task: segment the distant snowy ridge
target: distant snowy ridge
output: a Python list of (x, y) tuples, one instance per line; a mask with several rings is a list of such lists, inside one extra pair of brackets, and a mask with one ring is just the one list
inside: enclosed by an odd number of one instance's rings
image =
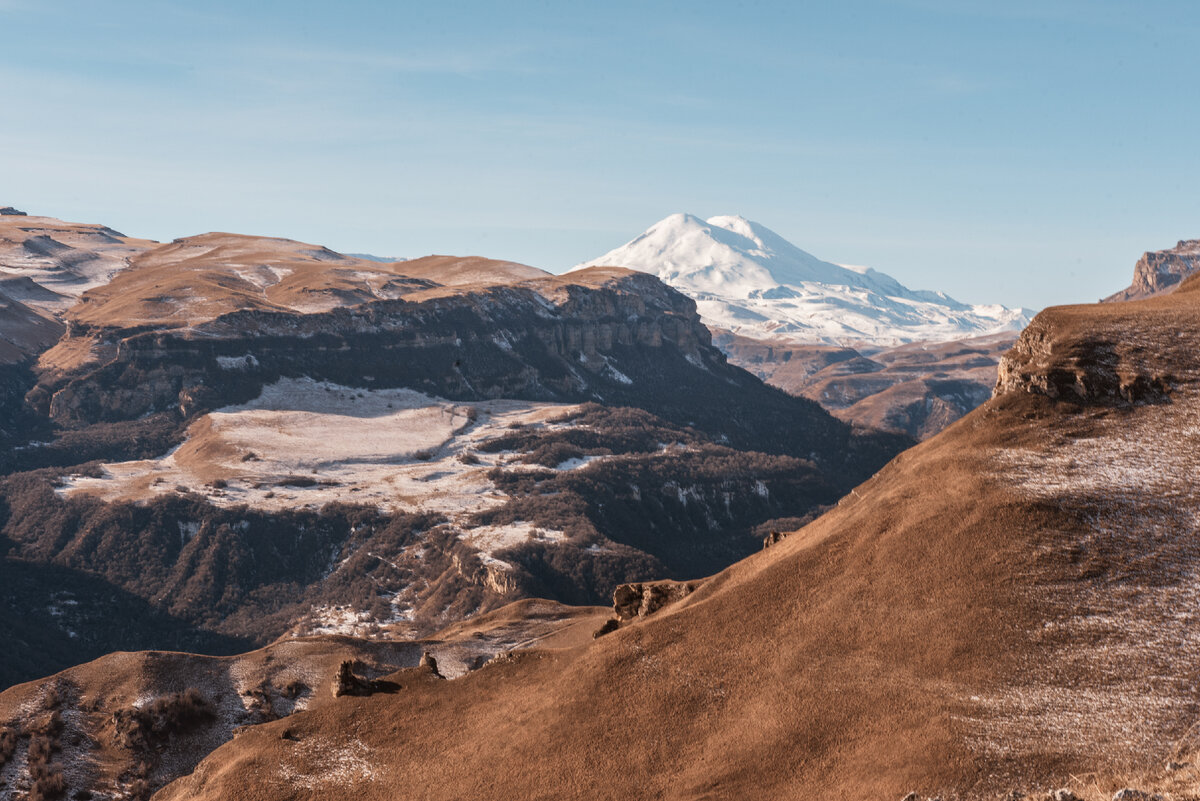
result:
[(738, 216), (715, 216), (706, 221), (689, 214), (674, 214), (659, 222), (627, 244), (573, 269), (595, 266), (618, 266), (654, 274), (666, 283), (694, 298), (705, 324), (755, 338), (783, 339), (791, 342), (889, 346), (924, 340), (948, 340), (1019, 330), (1027, 324), (1033, 312), (996, 305), (966, 305), (940, 292), (909, 290), (892, 277), (870, 268), (843, 266), (820, 260), (767, 228)]

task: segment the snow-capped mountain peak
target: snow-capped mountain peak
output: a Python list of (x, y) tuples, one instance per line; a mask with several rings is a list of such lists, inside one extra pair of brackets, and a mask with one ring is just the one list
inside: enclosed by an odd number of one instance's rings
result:
[(953, 339), (1021, 329), (1030, 319), (1026, 310), (963, 304), (940, 292), (912, 291), (890, 276), (868, 267), (838, 265), (815, 257), (763, 225), (736, 215), (722, 215), (703, 220), (691, 214), (679, 213), (668, 216), (625, 245), (575, 268), (608, 265), (648, 272), (695, 299), (704, 318), (711, 325), (754, 337), (781, 337), (798, 342), (890, 345), (913, 341)]

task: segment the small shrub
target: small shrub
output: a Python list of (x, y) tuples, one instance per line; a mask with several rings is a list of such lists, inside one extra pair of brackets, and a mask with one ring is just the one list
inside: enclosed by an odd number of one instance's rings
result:
[(27, 754), (27, 761), (30, 767), (31, 771), (36, 767), (49, 764), (53, 754), (56, 749), (56, 744), (51, 740), (43, 735), (34, 735), (31, 739)]
[(12, 757), (15, 752), (18, 740), (16, 732), (8, 728), (0, 729), (0, 768), (2, 768)]
[(215, 715), (208, 701), (193, 687), (187, 690), (157, 699), (146, 707), (118, 710), (112, 715), (120, 744), (133, 749), (146, 750), (174, 734), (187, 732), (213, 719)]
[(62, 773), (57, 766), (49, 766), (41, 769), (42, 773), (36, 777), (28, 797), (32, 801), (51, 801), (62, 798), (66, 793), (67, 785)]
[(55, 709), (38, 720), (30, 730), (32, 734), (41, 735), (49, 739), (56, 740), (63, 730), (63, 722), (60, 713)]
[(416, 451), (412, 454), (413, 458), (419, 461), (429, 461), (433, 459), (435, 454), (433, 450), (426, 449)]
[(539, 447), (522, 457), (520, 461), (529, 464), (535, 464), (552, 468), (569, 460), (581, 458), (585, 455), (583, 449), (569, 442), (557, 441), (551, 441)]
[(458, 455), (458, 459), (461, 463), (469, 465), (475, 465), (479, 464), (481, 460), (479, 458), (475, 453), (468, 451), (464, 451)]
[(300, 487), (302, 488), (315, 486), (318, 481), (310, 476), (300, 475), (290, 475), (276, 482), (276, 486), (283, 486)]

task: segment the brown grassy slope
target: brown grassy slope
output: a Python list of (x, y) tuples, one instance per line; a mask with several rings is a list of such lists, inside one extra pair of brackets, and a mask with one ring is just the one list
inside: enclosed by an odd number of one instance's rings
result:
[(431, 284), (399, 274), (394, 265), (345, 256), (321, 247), (284, 239), (210, 232), (164, 244), (133, 257), (129, 266), (106, 285), (90, 290), (66, 316), (79, 325), (129, 327), (140, 325), (167, 326), (193, 325), (232, 311), (245, 309), (321, 311), (399, 295)]
[(519, 263), (476, 257), (463, 257), (444, 255), (431, 255), (395, 264), (397, 270), (410, 277), (427, 279), (445, 286), (492, 284), (501, 284), (542, 277), (549, 275), (546, 271)]
[(110, 284), (91, 290), (67, 317), (84, 325), (129, 327), (138, 325), (171, 326), (193, 325), (232, 311), (247, 309), (262, 310), (323, 311), (377, 300), (396, 299), (418, 290), (441, 285), (480, 285), (503, 284), (549, 275), (544, 271), (518, 264), (475, 257), (431, 256), (405, 262), (383, 263), (339, 254), (322, 247), (286, 239), (218, 233), (210, 233), (177, 240), (132, 257), (129, 269), (119, 273)]
[(81, 292), (107, 280), (113, 274), (125, 268), (133, 256), (157, 245), (153, 241), (128, 237), (103, 225), (66, 222), (48, 217), (0, 214), (0, 289), (13, 298), (45, 311), (58, 313), (70, 306)]
[[(1032, 325), (1000, 374), (1004, 393), (939, 435), (898, 457), (835, 510), (763, 553), (732, 566), (680, 604), (572, 652), (531, 653), (453, 682), (415, 686), (398, 695), (340, 702), (288, 721), (298, 741), (279, 740), (279, 725), (260, 727), (213, 754), (193, 775), (164, 789), (161, 799), (426, 798), (717, 798), (818, 797), (856, 799), (897, 798), (909, 789), (981, 799), (1012, 788), (1062, 786), (1071, 774), (1130, 771), (1161, 766), (1197, 717), (1193, 688), (1200, 679), (1200, 637), (1193, 624), (1197, 494), (1194, 489), (1200, 308), (1196, 292), (1184, 292), (1140, 303), (1050, 309)], [(351, 748), (359, 770), (333, 774), (326, 761)], [(1155, 390), (1170, 380), (1169, 397)]]

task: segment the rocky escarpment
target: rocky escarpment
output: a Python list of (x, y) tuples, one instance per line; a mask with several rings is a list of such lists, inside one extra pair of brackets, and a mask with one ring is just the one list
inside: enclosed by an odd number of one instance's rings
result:
[(115, 343), (115, 356), (101, 367), (58, 379), (35, 398), (55, 421), (70, 424), (127, 419), (176, 407), (185, 415), (242, 399), (278, 377), (298, 375), (373, 388), (405, 386), (456, 400), (478, 400), (502, 397), (536, 400), (578, 400), (617, 390), (631, 380), (607, 362), (622, 349), (667, 347), (675, 356), (702, 364), (707, 335), (684, 298), (653, 290), (635, 278), (628, 285), (596, 289), (568, 286), (560, 303), (553, 303), (533, 288), (509, 287), (415, 301), (386, 301), (317, 314), (258, 311), (238, 311), (198, 325), (177, 330), (92, 328), (74, 324), (68, 336)]
[(598, 638), (617, 630), (623, 625), (636, 620), (649, 617), (663, 608), (687, 597), (704, 583), (700, 581), (680, 581), (660, 580), (661, 581), (631, 583), (619, 585), (613, 592), (613, 610), (616, 616), (609, 619), (593, 633), (593, 638)]
[(505, 398), (546, 401), (591, 401), (644, 408), (679, 424), (700, 426), (721, 441), (765, 451), (791, 453), (849, 467), (858, 481), (908, 443), (901, 439), (851, 437), (850, 427), (829, 417), (813, 402), (788, 396), (727, 363), (700, 322), (693, 302), (650, 276), (619, 270), (594, 270), (567, 280), (551, 277), (508, 286), (418, 292), (402, 300), (388, 300), (308, 314), (258, 310), (238, 311), (187, 327), (143, 326), (128, 329), (73, 323), (59, 349), (89, 350), (91, 360), (68, 370), (44, 370), (40, 384), (28, 395), (30, 403), (63, 427), (135, 419), (166, 411), (183, 419), (231, 403), (244, 402), (281, 377), (306, 377), (366, 388), (403, 387), (454, 400)]
[(697, 581), (682, 582), (676, 581), (657, 581), (620, 585), (614, 592), (613, 600), (615, 614), (622, 620), (628, 620), (640, 617), (648, 617), (666, 605), (682, 599), (693, 592), (702, 583)]
[[(1192, 379), (1180, 373), (1179, 365), (1188, 364), (1186, 345), (1171, 328), (1164, 326), (1158, 336), (1150, 338), (1126, 323), (1126, 316), (1113, 314), (1102, 318), (1093, 311), (1094, 307), (1057, 307), (1041, 312), (1025, 330), (1012, 350), (1001, 360), (994, 397), (1030, 393), (1077, 404), (1111, 406), (1168, 402), (1172, 391), (1179, 382)], [(1154, 317), (1154, 311), (1142, 309), (1140, 317)]]
[(1129, 287), (1104, 299), (1104, 302), (1139, 300), (1175, 290), (1184, 279), (1200, 270), (1200, 240), (1180, 240), (1174, 248), (1144, 253), (1135, 266), (1132, 283)]

